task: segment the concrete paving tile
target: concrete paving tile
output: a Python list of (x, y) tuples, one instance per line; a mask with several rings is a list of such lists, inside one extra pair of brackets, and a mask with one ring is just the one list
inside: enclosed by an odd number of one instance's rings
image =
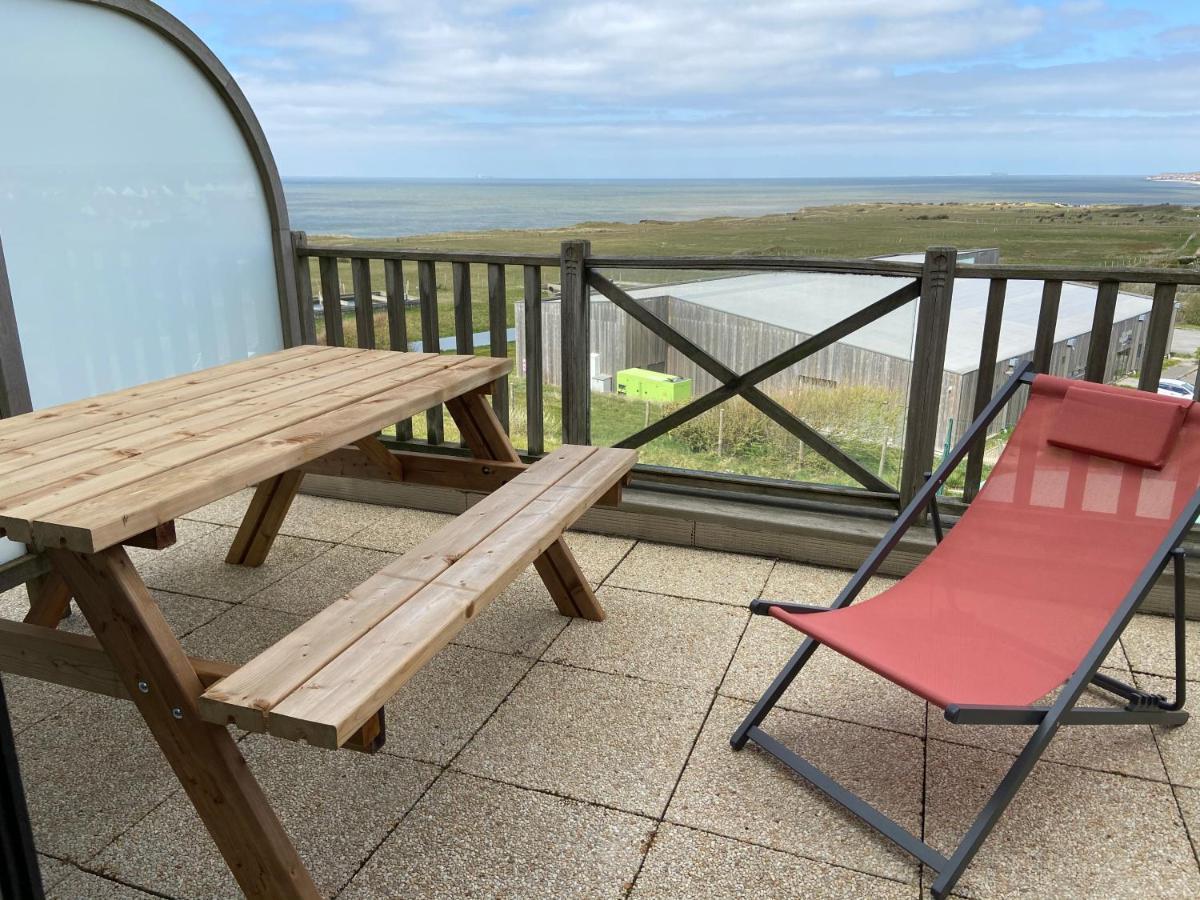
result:
[[(330, 896), (345, 884), (387, 834), (395, 826), (437, 774), (435, 767), (382, 754), (369, 755), (347, 751), (327, 751), (253, 734), (239, 745), (324, 896)], [(110, 845), (93, 863), (128, 882), (179, 898), (239, 897), (234, 880), (182, 790)]]
[(636, 542), (632, 539), (578, 531), (569, 531), (563, 536), (585, 576), (593, 586), (598, 586), (615, 568), (627, 554)]
[(654, 823), (644, 818), (448, 771), (430, 790), (341, 895), (344, 900), (380, 900), (397, 897), (422, 898), (521, 898), (525, 900), (552, 900), (621, 898), (636, 872)]
[(273, 608), (307, 617), (311, 617), (394, 561), (394, 554), (358, 547), (342, 545), (332, 548), (249, 598), (247, 603)]
[(85, 871), (75, 870), (73, 874), (55, 887), (48, 895), (47, 900), (154, 900), (154, 895)]
[(243, 605), (228, 608), (226, 612), (190, 634), (180, 642), (190, 655), (242, 665), (298, 627), (307, 618), (271, 609)]
[(383, 751), (442, 765), (447, 764), (495, 710), (533, 663), (525, 658), (455, 645), (444, 648), (411, 679), (385, 707), (388, 737)]
[(562, 630), (566, 628), (571, 619), (560, 614), (541, 580), (531, 567), (502, 592), (479, 617), (465, 627), (454, 639), (455, 643), (503, 653), (538, 658)]
[(6, 673), (2, 678), (9, 715), (13, 731), (17, 733), (34, 724), (60, 712), (90, 695), (86, 692), (42, 681)]
[(402, 554), (456, 518), (448, 514), (401, 508), (390, 508), (388, 516), (369, 525), (348, 538), (345, 543), (384, 551), (394, 554)]
[(0, 618), (4, 618), (21, 622), (29, 608), (28, 594), (24, 585), (20, 585), (0, 593)]
[[(1167, 776), (1172, 784), (1200, 789), (1200, 721), (1196, 719), (1197, 714), (1193, 706), (1191, 719), (1180, 727), (1155, 727), (1153, 730), (1158, 749), (1165, 764)], [(1175, 697), (1175, 680), (1143, 675), (1135, 675), (1138, 688), (1159, 694), (1171, 700)]]
[[(738, 753), (730, 749), (729, 736), (751, 708), (751, 704), (718, 697), (665, 816), (668, 821), (755, 842), (775, 849), (803, 853), (806, 857), (914, 884), (919, 873), (915, 861), (795, 775), (772, 757), (751, 744)], [(765, 722), (772, 735), (913, 832), (919, 832), (922, 803), (922, 740), (852, 724), (776, 709)]]
[(248, 488), (209, 504), (187, 514), (186, 518), (199, 521), (229, 526), (235, 526), (239, 525), (254, 494), (254, 488)]
[(1195, 853), (1200, 856), (1200, 790), (1182, 787), (1175, 787), (1174, 791), (1183, 815)]
[[(1174, 620), (1170, 617), (1151, 615), (1135, 615), (1120, 639), (1130, 665), (1135, 672), (1173, 677), (1175, 672), (1174, 633)], [(1200, 621), (1188, 621), (1186, 625), (1187, 669), (1190, 679), (1200, 678)]]
[[(827, 648), (818, 648), (779, 703), (780, 708), (816, 714), (921, 736), (925, 728), (925, 702), (862, 666)], [(749, 701), (757, 701), (802, 642), (805, 636), (771, 617), (752, 616), (719, 692), (723, 695)]]
[(606, 580), (606, 585), (661, 594), (719, 602), (744, 607), (761, 593), (773, 564), (770, 559), (663, 544), (640, 542)]
[(139, 569), (143, 565), (165, 554), (176, 552), (182, 547), (215, 531), (220, 526), (215, 523), (180, 518), (175, 520), (176, 536), (176, 543), (169, 547), (159, 550), (154, 550), (135, 547), (126, 547), (126, 551), (130, 558)]
[[(173, 632), (178, 636), (182, 636), (211, 620), (228, 608), (229, 604), (202, 597), (198, 597), (152, 589), (151, 594), (158, 604)], [(0, 617), (22, 622), (29, 608), (28, 595), (23, 585), (0, 596)], [(59, 629), (78, 634), (91, 635), (91, 629), (77, 604), (72, 602), (70, 615), (59, 623)]]
[(355, 502), (299, 493), (294, 498), (280, 530), (281, 534), (341, 544), (353, 535), (392, 516), (396, 508), (384, 505)]
[(802, 897), (819, 897), (831, 900), (858, 900), (869, 897), (875, 900), (915, 900), (913, 886), (810, 860), (793, 855), (666, 823), (658, 831), (630, 896), (631, 900), (674, 900), (686, 897), (695, 900), (723, 900), (736, 897), (754, 897), (758, 900), (791, 900)]
[[(1069, 765), (1160, 781), (1167, 780), (1167, 773), (1149, 726), (1073, 726), (1061, 728), (1046, 749), (1043, 759)], [(929, 734), (931, 738), (1017, 755), (1034, 732), (1034, 727), (1010, 726), (974, 726), (954, 725), (946, 721), (942, 709), (930, 705), (929, 716)], [(1079, 701), (1080, 706), (1120, 708), (1125, 704), (1105, 691), (1091, 686)], [(1128, 679), (1128, 674), (1110, 668), (1107, 673), (1117, 678)], [(1060, 692), (1054, 691), (1040, 702), (1043, 706), (1052, 702)]]
[(82, 864), (160, 803), (179, 785), (135, 707), (128, 702), (91, 694), (71, 706), (17, 734), (18, 753), (37, 847), (57, 857)]
[(44, 890), (49, 891), (78, 871), (73, 865), (39, 853), (38, 860), (41, 879)]
[[(1104, 900), (1123, 898), (1188, 898), (1200, 896), (1200, 876), (1170, 785), (1047, 762), (1037, 765), (958, 884), (962, 894), (982, 900), (1020, 896), (1059, 897)], [(1006, 754), (929, 740), (925, 838), (943, 853), (948, 853), (970, 825), (1014, 759)]]
[[(762, 593), (765, 598), (826, 606), (830, 605), (854, 573), (849, 570), (803, 564), (780, 560), (772, 570)], [(896, 583), (896, 579), (879, 576), (870, 579), (858, 596), (858, 600), (867, 599)]]
[(234, 528), (223, 527), (175, 551), (152, 561), (141, 568), (141, 574), (150, 587), (172, 592), (238, 603), (332, 548), (330, 544), (287, 536), (278, 536), (265, 563), (257, 568), (229, 565), (224, 561), (236, 532)]
[(702, 602), (615, 588), (602, 588), (597, 595), (608, 614), (603, 623), (574, 618), (547, 650), (542, 660), (707, 690), (715, 689), (728, 665), (749, 615), (748, 611)]
[(538, 663), (453, 764), (462, 771), (646, 815), (659, 815), (665, 806), (710, 702), (707, 693), (630, 678)]

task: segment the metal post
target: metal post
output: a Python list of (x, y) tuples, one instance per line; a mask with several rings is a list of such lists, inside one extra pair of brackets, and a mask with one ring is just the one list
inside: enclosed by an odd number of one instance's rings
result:
[(590, 382), (589, 377), (590, 329), (589, 290), (586, 277), (586, 260), (590, 253), (590, 241), (568, 241), (561, 244), (560, 256), (561, 300), (562, 425), (564, 443), (585, 445), (590, 443)]
[(921, 488), (924, 473), (932, 468), (942, 384), (957, 253), (951, 246), (927, 249), (922, 277), (909, 391), (909, 402), (902, 461), (899, 505), (902, 510)]
[(5, 263), (2, 243), (0, 243), (0, 419), (31, 411), (31, 400), (10, 287)]
[(38, 864), (18, 764), (2, 681), (0, 679), (0, 896), (7, 900), (42, 900), (43, 892)]

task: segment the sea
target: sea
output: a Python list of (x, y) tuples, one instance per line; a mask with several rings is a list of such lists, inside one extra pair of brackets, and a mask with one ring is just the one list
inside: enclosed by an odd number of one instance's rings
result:
[(1145, 176), (1058, 176), (990, 175), (933, 177), (656, 180), (645, 179), (577, 180), (346, 178), (284, 177), (283, 182), (292, 227), (316, 234), (364, 237), (417, 235), (477, 230), (553, 228), (587, 222), (679, 221), (721, 216), (747, 217), (795, 211), (804, 207), (893, 201), (926, 202), (1028, 201), (1073, 204), (1169, 204), (1200, 205), (1200, 185), (1146, 180)]

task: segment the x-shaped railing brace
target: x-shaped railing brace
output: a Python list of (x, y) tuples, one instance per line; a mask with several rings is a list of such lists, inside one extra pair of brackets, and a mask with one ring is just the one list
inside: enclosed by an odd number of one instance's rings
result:
[(815, 430), (758, 389), (759, 383), (825, 348), (920, 296), (920, 280), (910, 283), (742, 374), (735, 373), (594, 269), (588, 271), (588, 284), (652, 332), (721, 382), (721, 386), (700, 397), (618, 443), (617, 447), (638, 448), (736, 395), (740, 395), (759, 410), (869, 490), (895, 494), (896, 489), (857, 462)]

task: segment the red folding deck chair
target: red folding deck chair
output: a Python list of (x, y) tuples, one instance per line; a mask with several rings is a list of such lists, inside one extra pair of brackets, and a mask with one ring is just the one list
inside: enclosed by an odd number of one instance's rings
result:
[[(1186, 721), (1184, 653), (1184, 554), (1180, 545), (1200, 510), (1200, 410), (1192, 401), (1031, 373), (1026, 366), (994, 397), (951, 454), (932, 475), (829, 608), (763, 600), (751, 603), (752, 612), (769, 615), (809, 635), (730, 739), (735, 750), (751, 740), (939, 874), (930, 888), (934, 897), (946, 897), (1060, 726), (1106, 724), (1179, 725)], [(957, 724), (1038, 725), (1037, 729), (951, 857), (943, 855), (768, 735), (761, 722), (821, 643), (841, 653), (944, 710), (947, 721)], [(1169, 560), (1175, 565), (1176, 698), (1171, 702), (1098, 672), (1103, 660)], [(954, 527), (943, 534), (935, 493), (1004, 404), (1025, 384), (1030, 385), (1029, 403), (986, 484)], [(928, 507), (938, 546), (900, 583), (857, 605), (851, 603), (910, 525)], [(1124, 709), (1075, 706), (1086, 686), (1094, 684), (1126, 700)], [(1064, 689), (1049, 706), (1033, 704), (1061, 685)]]

